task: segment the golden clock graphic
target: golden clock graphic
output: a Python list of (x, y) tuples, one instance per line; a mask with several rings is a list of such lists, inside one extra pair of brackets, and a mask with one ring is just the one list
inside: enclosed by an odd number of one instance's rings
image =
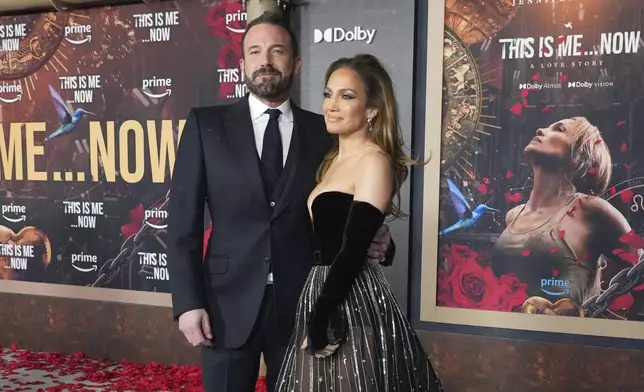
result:
[(443, 76), (443, 118), (441, 148), (441, 166), (444, 171), (454, 165), (468, 173), (467, 165), (469, 161), (465, 159), (460, 160), (468, 147), (472, 142), (478, 126), (481, 111), (482, 89), (481, 77), (475, 59), (461, 40), (456, 34), (446, 27), (444, 37), (443, 59), (444, 63)]
[(478, 142), (482, 136), (491, 136), (491, 130), (500, 130), (501, 127), (492, 123), (496, 116), (491, 104), (495, 99), (495, 95), (485, 85), (491, 81), (484, 80), (484, 75), (491, 73), (485, 70), (486, 64), (481, 66), (460, 37), (450, 27), (445, 27), (444, 36), (443, 59), (442, 116), (441, 153), (441, 169), (443, 173), (449, 173), (464, 180), (472, 180), (476, 178), (473, 162), (473, 157), (476, 152)]
[[(47, 63), (58, 50), (65, 33), (65, 27), (69, 20), (69, 14), (57, 12), (12, 17), (3, 19), (4, 26), (16, 26), (25, 25), (26, 36), (17, 38), (18, 42), (16, 50), (7, 50), (0, 52), (0, 80), (12, 80), (24, 78), (35, 73)], [(5, 38), (6, 42), (12, 38)]]
[(448, 173), (464, 180), (472, 180), (476, 178), (473, 162), (473, 157), (478, 148), (477, 144), (482, 136), (490, 136), (492, 131), (501, 129), (495, 122), (497, 112), (494, 93), (489, 83), (494, 82), (490, 79), (495, 67), (492, 61), (483, 62), (472, 54), (474, 46), (493, 40), (497, 33), (513, 19), (519, 7), (511, 0), (445, 0), (445, 20), (443, 64), (443, 91), (441, 159), (441, 168), (443, 173)]

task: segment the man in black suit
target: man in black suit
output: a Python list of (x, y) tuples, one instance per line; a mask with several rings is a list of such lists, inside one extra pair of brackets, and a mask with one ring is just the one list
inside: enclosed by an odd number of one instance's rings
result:
[[(172, 181), (169, 211), (169, 264), (174, 315), (187, 340), (195, 346), (202, 346), (203, 379), (207, 392), (254, 392), (261, 352), (266, 363), (268, 391), (273, 390), (293, 326), (299, 295), (313, 263), (314, 251), (306, 199), (316, 183), (315, 173), (332, 142), (322, 116), (299, 108), (288, 97), (293, 78), (301, 66), (295, 35), (275, 15), (265, 14), (249, 23), (243, 41), (243, 66), (250, 95), (231, 105), (193, 108), (188, 116), (178, 149)], [(389, 265), (394, 251), (388, 230), (384, 225), (370, 250), (370, 256)], [(207, 202), (213, 225), (204, 260), (202, 265), (204, 207)]]

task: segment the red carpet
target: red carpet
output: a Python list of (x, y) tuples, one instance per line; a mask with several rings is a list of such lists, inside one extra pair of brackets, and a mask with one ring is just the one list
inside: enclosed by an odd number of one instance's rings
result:
[[(15, 345), (10, 348), (0, 348), (0, 391), (38, 391), (47, 392), (70, 391), (146, 391), (154, 392), (165, 391), (203, 391), (200, 366), (171, 366), (155, 363), (145, 365), (133, 363), (126, 360), (119, 362), (89, 358), (80, 353), (71, 354), (49, 353), (18, 349)], [(266, 392), (264, 377), (260, 377), (257, 382), (255, 392)]]

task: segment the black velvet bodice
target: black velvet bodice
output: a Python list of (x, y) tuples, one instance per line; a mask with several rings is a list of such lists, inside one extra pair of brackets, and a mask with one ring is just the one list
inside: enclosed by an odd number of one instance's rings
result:
[(308, 349), (312, 353), (323, 348), (330, 342), (338, 343), (346, 333), (346, 319), (342, 319), (339, 306), (346, 296), (362, 268), (367, 261), (367, 252), (371, 242), (384, 219), (382, 212), (370, 203), (362, 201), (355, 201), (353, 195), (337, 191), (328, 191), (317, 195), (311, 204), (311, 210), (314, 233), (320, 254), (316, 262), (319, 268), (329, 268), (324, 284), (316, 301), (309, 319), (308, 337), (309, 341)]
[(353, 195), (337, 191), (323, 192), (316, 196), (312, 203), (311, 207), (314, 235), (317, 250), (315, 260), (315, 265), (331, 265), (341, 248), (343, 240), (345, 227), (353, 200)]

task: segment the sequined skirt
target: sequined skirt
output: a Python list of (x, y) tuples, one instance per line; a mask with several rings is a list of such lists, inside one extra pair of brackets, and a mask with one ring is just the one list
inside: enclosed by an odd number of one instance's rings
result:
[(331, 391), (354, 392), (436, 392), (443, 390), (433, 367), (411, 326), (399, 306), (380, 265), (368, 263), (361, 272), (340, 309), (348, 326), (345, 339), (335, 353), (330, 357), (319, 359), (300, 349), (305, 337), (307, 318), (322, 288), (330, 266), (315, 266), (310, 273), (299, 300), (294, 331), (281, 368), (275, 390), (279, 392), (327, 392)]

